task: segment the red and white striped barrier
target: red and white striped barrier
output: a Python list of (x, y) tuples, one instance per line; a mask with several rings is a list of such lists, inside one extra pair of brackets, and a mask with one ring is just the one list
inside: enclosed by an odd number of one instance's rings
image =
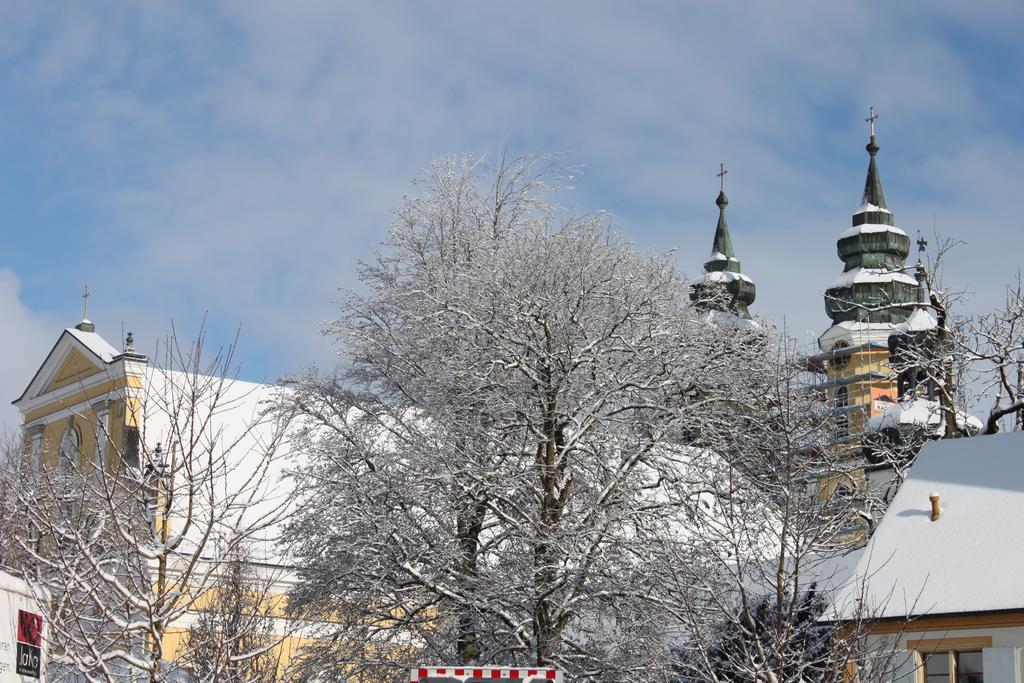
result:
[(523, 683), (537, 683), (548, 682), (563, 683), (564, 679), (561, 672), (554, 669), (542, 668), (477, 667), (424, 667), (410, 670), (410, 683), (467, 683), (484, 682), (494, 680), (517, 680)]

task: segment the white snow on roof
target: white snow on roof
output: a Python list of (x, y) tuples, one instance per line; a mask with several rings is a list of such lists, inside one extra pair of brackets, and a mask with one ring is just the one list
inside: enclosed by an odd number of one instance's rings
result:
[(738, 262), (738, 259), (734, 257), (728, 257), (724, 254), (716, 250), (713, 250), (710, 255), (709, 260), (713, 261), (716, 260), (723, 260), (735, 262)]
[(847, 346), (856, 346), (870, 342), (877, 342), (886, 344), (894, 326), (890, 323), (870, 323), (851, 321), (843, 321), (834, 324), (819, 337), (818, 343), (822, 351), (831, 351), (840, 340)]
[(936, 329), (938, 324), (937, 319), (930, 309), (930, 307), (920, 305), (915, 307), (905, 322), (899, 324), (894, 328), (896, 331), (911, 332), (926, 331)]
[(883, 224), (863, 224), (849, 228), (842, 233), (839, 239), (843, 239), (863, 233), (872, 233), (891, 232), (899, 235), (906, 236), (904, 231), (896, 227)]
[(743, 318), (730, 311), (721, 311), (712, 309), (703, 312), (703, 321), (707, 323), (716, 325), (724, 329), (735, 330), (760, 329), (761, 325), (757, 320)]
[[(940, 436), (943, 432), (944, 419), (939, 401), (922, 398), (915, 398), (909, 401), (891, 404), (881, 413), (872, 417), (865, 428), (866, 432), (871, 433), (890, 428), (905, 426), (925, 428), (934, 436)], [(956, 419), (958, 428), (968, 430), (975, 433), (981, 430), (983, 425), (980, 419), (957, 410)]]
[(877, 206), (868, 202), (865, 202), (859, 206), (857, 210), (852, 215), (856, 215), (867, 212), (880, 212), (889, 214), (893, 213), (889, 209)]
[[(878, 619), (912, 615), (967, 613), (1024, 608), (1024, 582), (1020, 579), (1024, 560), (1024, 474), (1024, 432), (1010, 433), (930, 442), (925, 446), (857, 563), (856, 576), (866, 581), (865, 605)], [(852, 614), (862, 586), (858, 582), (837, 592), (833, 605), (838, 617)], [(938, 492), (941, 515), (937, 521), (931, 521), (929, 495)]]
[(829, 285), (828, 289), (847, 287), (860, 283), (901, 282), (912, 285), (917, 285), (916, 279), (902, 272), (881, 268), (865, 268), (857, 267), (843, 273)]
[(749, 277), (741, 273), (737, 273), (728, 271), (712, 271), (705, 273), (704, 278), (705, 282), (713, 282), (718, 283), (723, 282), (727, 283), (737, 280), (742, 280), (748, 282), (753, 282)]
[[(298, 428), (269, 411), (275, 403), (287, 397), (289, 390), (280, 386), (229, 379), (225, 380), (175, 371), (168, 371), (150, 366), (146, 368), (143, 386), (140, 392), (143, 414), (141, 438), (150, 451), (160, 442), (165, 452), (185, 447), (182, 440), (209, 415), (209, 424), (203, 424), (204, 435), (196, 438), (199, 457), (203, 460), (209, 452), (218, 463), (216, 475), (211, 475), (223, 499), (229, 493), (247, 492), (241, 498), (250, 502), (227, 518), (216, 532), (226, 537), (232, 535), (233, 527), (242, 528), (248, 525), (267, 525), (251, 538), (249, 550), (256, 560), (287, 563), (286, 551), (276, 545), (284, 522), (292, 511), (289, 496), (293, 483), (284, 479), (285, 470), (298, 464), (299, 453), (292, 448)], [(201, 397), (193, 415), (189, 415), (190, 398), (195, 393)], [(215, 406), (208, 405), (216, 392), (220, 394)]]
[(95, 332), (85, 332), (73, 327), (65, 330), (106, 363), (110, 363), (114, 357), (121, 353), (108, 343), (105, 339)]

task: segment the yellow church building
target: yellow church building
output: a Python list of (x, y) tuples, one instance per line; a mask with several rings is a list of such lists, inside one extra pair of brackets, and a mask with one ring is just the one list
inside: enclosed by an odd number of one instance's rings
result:
[[(203, 622), (224, 587), (223, 578), (233, 558), (246, 564), (248, 604), (261, 641), (261, 663), (271, 660), (277, 677), (303, 640), (301, 632), (284, 618), (284, 596), (295, 578), (279, 536), (290, 511), (293, 485), (282, 478), (294, 455), (289, 447), (293, 428), (278, 387), (225, 378), (230, 359), (222, 357), (207, 365), (196, 364), (197, 347), (181, 350), (171, 343), (163, 369), (135, 350), (130, 333), (119, 351), (98, 333), (86, 316), (77, 326), (63, 330), (22, 395), (14, 401), (23, 419), (23, 444), (32, 483), (23, 499), (34, 534), (36, 559), (42, 568), (36, 582), (52, 594), (98, 585), (106, 597), (62, 608), (64, 621), (50, 619), (51, 661), (78, 669), (139, 670), (139, 666), (194, 667), (186, 652), (190, 629)], [(107, 624), (112, 655), (76, 647), (75, 619)], [(85, 583), (74, 585), (75, 560), (102, 566), (114, 546), (139, 554), (137, 563), (122, 557), (106, 578), (97, 570)], [(120, 592), (132, 581), (145, 583), (138, 599)], [(108, 529), (96, 530), (98, 508), (114, 521)], [(29, 499), (60, 501), (59, 509)], [(103, 534), (117, 535), (114, 543), (102, 544)], [(75, 552), (60, 552), (69, 544)]]

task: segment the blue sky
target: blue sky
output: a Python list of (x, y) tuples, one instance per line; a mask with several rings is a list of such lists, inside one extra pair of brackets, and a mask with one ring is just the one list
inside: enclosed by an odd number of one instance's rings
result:
[[(990, 308), (1019, 269), (1024, 246), (1024, 126), (1024, 6), (1019, 2), (581, 2), (467, 2), (5, 3), (0, 14), (0, 310), (6, 326), (0, 393), (16, 398), (62, 327), (78, 322), (83, 282), (92, 288), (91, 317), (111, 341), (132, 329), (144, 351), (174, 323), (188, 335), (207, 313), (214, 343), (227, 343), (240, 325), (242, 377), (271, 380), (314, 363), (330, 365), (333, 347), (318, 331), (334, 314), (339, 288), (356, 285), (355, 266), (382, 238), (394, 206), (433, 157), (452, 153), (561, 152), (585, 170), (571, 201), (580, 211), (609, 210), (641, 248), (677, 251), (680, 268), (696, 275), (709, 250), (715, 221), (718, 163), (728, 165), (729, 220), (737, 253), (759, 288), (753, 311), (809, 339), (826, 328), (821, 293), (841, 269), (834, 243), (859, 201), (866, 165), (866, 109), (879, 108), (880, 167), (890, 208), (905, 231), (939, 232), (966, 242), (947, 264), (946, 284), (974, 292), (963, 312)], [(0, 421), (11, 422), (14, 413), (0, 407)]]

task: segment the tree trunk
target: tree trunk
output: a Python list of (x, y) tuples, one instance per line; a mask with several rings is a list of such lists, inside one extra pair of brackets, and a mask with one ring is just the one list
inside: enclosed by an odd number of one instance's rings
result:
[[(472, 501), (469, 510), (457, 519), (457, 536), (460, 552), (455, 561), (455, 574), (465, 579), (466, 586), (471, 594), (478, 578), (477, 557), (479, 549), (479, 538), (486, 515), (486, 504), (482, 501)], [(481, 652), (476, 625), (476, 615), (471, 607), (465, 607), (459, 618), (458, 624), (457, 647), (462, 663), (467, 664), (478, 663)]]

